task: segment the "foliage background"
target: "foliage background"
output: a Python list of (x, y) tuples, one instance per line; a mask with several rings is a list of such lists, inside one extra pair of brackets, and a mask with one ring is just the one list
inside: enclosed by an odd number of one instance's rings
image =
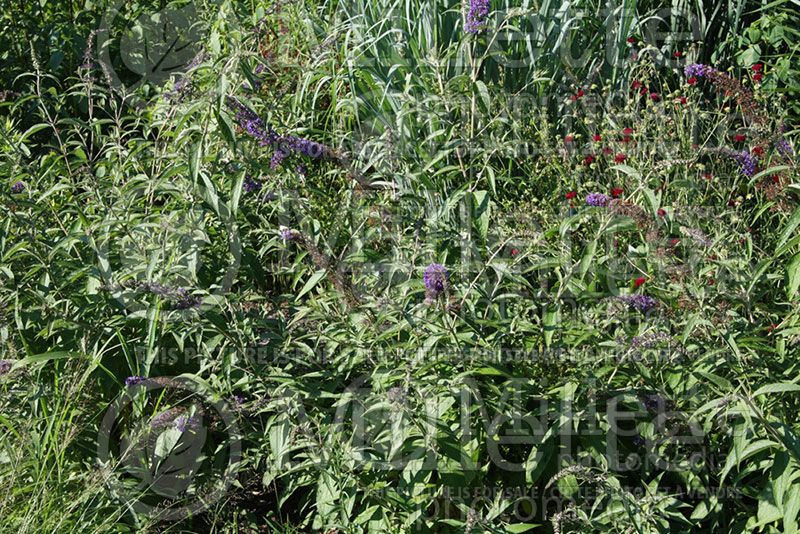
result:
[[(490, 31), (478, 36), (464, 34), (462, 5), (446, 2), (352, 0), (324, 2), (17, 2), (0, 12), (0, 155), (3, 213), (0, 235), (0, 359), (9, 363), (0, 376), (0, 529), (15, 532), (131, 531), (238, 532), (572, 531), (579, 532), (796, 532), (800, 492), (798, 398), (800, 223), (795, 162), (774, 150), (776, 131), (793, 143), (797, 121), (797, 2), (491, 2)], [(244, 449), (235, 484), (205, 512), (180, 521), (161, 522), (132, 508), (109, 487), (121, 470), (98, 462), (97, 441), (104, 414), (132, 376), (179, 376), (192, 380), (235, 413)], [(122, 10), (109, 27), (118, 36), (130, 27), (151, 37), (154, 50), (174, 36), (151, 13), (184, 13), (189, 4), (200, 37), (197, 60), (158, 82), (135, 85), (141, 73), (119, 44), (103, 64), (95, 30), (113, 6)], [(271, 152), (237, 126), (229, 95), (250, 107), (277, 130), (331, 147), (326, 159), (293, 155), (278, 170), (270, 166)], [(753, 90), (757, 121), (707, 82), (689, 86), (682, 68), (692, 62), (710, 63)], [(427, 303), (421, 273), (432, 261), (449, 266), (448, 294)], [(723, 150), (766, 147), (761, 173), (747, 178)], [(615, 296), (652, 295), (660, 305), (647, 315), (621, 307)], [(615, 209), (585, 207), (583, 197), (615, 188), (623, 190)], [(676, 470), (646, 463), (615, 468), (610, 450), (623, 458), (671, 457)], [(229, 453), (215, 433), (205, 454), (212, 474)], [(497, 443), (502, 438), (539, 421), (536, 440)], [(138, 408), (143, 418), (186, 400), (166, 397)], [(621, 406), (636, 415), (621, 425), (608, 415)], [(285, 240), (280, 226), (293, 228), (303, 239)], [(630, 90), (642, 82), (659, 100)], [(498, 457), (522, 466), (519, 471), (504, 469)], [(763, 64), (763, 81), (754, 80), (754, 64)], [(634, 339), (659, 341), (646, 351)]]

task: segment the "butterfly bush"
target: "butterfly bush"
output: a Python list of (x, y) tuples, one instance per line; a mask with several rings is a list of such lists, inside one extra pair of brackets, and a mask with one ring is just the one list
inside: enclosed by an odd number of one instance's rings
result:
[(611, 199), (608, 195), (601, 193), (592, 193), (586, 196), (586, 204), (590, 206), (597, 207), (606, 207), (609, 203)]
[(751, 177), (756, 173), (759, 161), (758, 157), (747, 150), (744, 150), (740, 152), (735, 152), (731, 154), (732, 158), (737, 162), (740, 168), (740, 172), (747, 177)]
[(125, 385), (129, 387), (135, 386), (140, 384), (146, 381), (147, 379), (146, 377), (140, 376), (130, 376), (125, 379)]
[(228, 108), (233, 111), (237, 123), (241, 129), (256, 140), (260, 146), (271, 146), (275, 149), (270, 160), (270, 166), (273, 170), (278, 168), (286, 158), (293, 154), (299, 154), (314, 159), (321, 159), (333, 153), (332, 149), (323, 144), (304, 138), (292, 135), (282, 136), (278, 134), (269, 126), (251, 109), (232, 97), (228, 97), (226, 101)]
[(121, 286), (109, 286), (102, 289), (110, 291), (117, 290), (121, 288), (129, 289), (157, 296), (163, 298), (171, 304), (173, 308), (183, 310), (193, 308), (198, 308), (202, 302), (200, 297), (191, 294), (187, 289), (180, 287), (175, 288), (155, 282), (142, 282), (134, 280), (129, 280), (124, 282)]
[(464, 28), (466, 32), (473, 34), (478, 34), (486, 30), (489, 11), (489, 0), (469, 0)]
[(243, 185), (243, 190), (247, 193), (260, 191), (262, 188), (262, 183), (253, 179), (250, 175), (246, 175)]
[(423, 275), (423, 279), (426, 290), (426, 300), (432, 302), (444, 294), (448, 287), (449, 278), (449, 274), (447, 269), (444, 265), (436, 263), (432, 263), (426, 267)]
[(684, 73), (686, 77), (706, 77), (714, 73), (718, 72), (714, 67), (702, 64), (696, 63), (685, 66)]
[(653, 309), (657, 306), (658, 302), (655, 298), (645, 295), (626, 295), (617, 297), (617, 299), (625, 304), (630, 308), (640, 312), (645, 313)]

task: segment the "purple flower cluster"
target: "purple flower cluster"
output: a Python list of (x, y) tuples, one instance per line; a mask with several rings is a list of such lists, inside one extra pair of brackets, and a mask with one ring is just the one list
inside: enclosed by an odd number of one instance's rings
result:
[(787, 158), (793, 156), (793, 150), (791, 146), (787, 140), (782, 137), (775, 143), (775, 147), (779, 154)]
[(270, 168), (274, 170), (278, 168), (282, 163), (285, 158), (290, 154), (280, 149), (276, 149), (273, 154), (270, 161)]
[(626, 295), (617, 297), (618, 300), (626, 304), (629, 308), (634, 309), (640, 312), (645, 313), (656, 307), (658, 303), (657, 300), (652, 297), (645, 295)]
[(283, 226), (279, 227), (279, 234), (281, 238), (285, 241), (292, 241), (298, 239), (301, 233), (296, 230)]
[(432, 263), (424, 269), (423, 278), (424, 284), (426, 288), (426, 301), (434, 301), (444, 293), (448, 287), (449, 279), (449, 274), (447, 269), (444, 265), (436, 263)]
[(586, 204), (590, 206), (599, 207), (606, 207), (611, 200), (609, 196), (602, 193), (592, 193), (586, 196)]
[(235, 118), (240, 128), (249, 135), (257, 140), (261, 146), (266, 146), (274, 144), (279, 138), (272, 128), (268, 127), (263, 120), (252, 110), (232, 97), (227, 97), (226, 102), (228, 108), (235, 113)]
[(278, 168), (286, 158), (293, 154), (299, 154), (314, 159), (321, 159), (332, 152), (330, 148), (320, 143), (307, 139), (291, 135), (285, 136), (279, 136), (272, 128), (267, 126), (264, 122), (255, 112), (232, 97), (228, 97), (227, 102), (228, 108), (235, 112), (235, 118), (241, 129), (258, 141), (261, 146), (274, 146), (275, 150), (271, 158), (270, 165), (272, 169)]
[(465, 31), (472, 34), (478, 34), (485, 30), (489, 13), (489, 0), (469, 0), (469, 4), (466, 17), (466, 21), (464, 25)]
[(0, 360), (0, 376), (4, 375), (10, 372), (10, 370), (12, 366), (12, 362), (8, 360)]
[(702, 64), (696, 63), (685, 66), (684, 70), (685, 76), (690, 77), (704, 77), (716, 72), (718, 71), (710, 66)]
[(183, 414), (174, 419), (174, 423), (176, 428), (181, 432), (186, 432), (187, 429), (196, 430), (200, 427), (200, 423), (198, 417), (194, 416), (188, 416)]
[(741, 173), (748, 177), (752, 177), (756, 172), (759, 161), (758, 157), (746, 150), (740, 152), (736, 152), (732, 154), (733, 159), (739, 164)]
[(26, 187), (25, 183), (21, 181), (17, 181), (16, 183), (12, 185), (10, 189), (11, 193), (17, 194), (23, 192), (26, 188)]
[(146, 381), (147, 379), (146, 377), (140, 376), (130, 376), (125, 379), (125, 385), (129, 387), (135, 386), (140, 384)]
[(669, 335), (661, 332), (655, 332), (632, 337), (630, 341), (630, 348), (634, 350), (650, 349), (663, 342), (668, 341), (671, 339)]
[(173, 307), (177, 309), (182, 309), (197, 308), (201, 305), (201, 301), (200, 297), (193, 295), (186, 289), (181, 287), (177, 288), (173, 288), (156, 282), (142, 282), (130, 280), (123, 283), (124, 287), (156, 295), (170, 301)]
[(253, 179), (250, 175), (246, 175), (244, 181), (243, 186), (243, 190), (248, 193), (260, 191), (262, 188), (262, 183)]

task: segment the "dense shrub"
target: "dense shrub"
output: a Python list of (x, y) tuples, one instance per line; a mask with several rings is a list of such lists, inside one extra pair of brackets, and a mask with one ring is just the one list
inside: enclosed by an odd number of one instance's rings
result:
[(0, 232), (0, 515), (8, 532), (136, 531), (293, 532), (567, 532), (796, 532), (800, 495), (798, 391), (800, 248), (792, 66), (792, 11), (768, 12), (747, 1), (664, 8), (656, 3), (502, 4), (477, 0), (461, 4), (354, 0), (350, 2), (150, 3), (16, 8), (2, 15), (3, 75), (0, 200), (4, 210)]

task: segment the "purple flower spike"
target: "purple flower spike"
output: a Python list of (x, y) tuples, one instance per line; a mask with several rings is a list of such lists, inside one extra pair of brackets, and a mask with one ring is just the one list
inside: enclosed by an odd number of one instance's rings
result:
[(270, 168), (274, 170), (278, 168), (281, 164), (288, 154), (282, 150), (278, 149), (274, 153), (270, 161)]
[(281, 238), (285, 241), (292, 241), (298, 239), (301, 234), (297, 231), (284, 226), (280, 226), (279, 229), (279, 234)]
[(586, 204), (590, 206), (599, 207), (605, 207), (609, 204), (610, 200), (610, 196), (600, 193), (592, 193), (586, 196)]
[(17, 194), (23, 192), (26, 188), (26, 187), (25, 183), (21, 181), (17, 181), (16, 183), (12, 185), (10, 189), (12, 193)]
[(652, 297), (645, 295), (628, 295), (618, 297), (618, 299), (626, 304), (631, 308), (643, 313), (645, 313), (656, 307), (658, 303), (658, 301)]
[(135, 386), (140, 384), (147, 380), (145, 377), (139, 376), (130, 376), (125, 379), (125, 385), (129, 387)]
[(261, 190), (262, 186), (261, 182), (256, 181), (248, 174), (245, 178), (243, 185), (243, 190), (248, 193), (255, 192)]
[(775, 143), (775, 147), (779, 154), (787, 158), (793, 156), (793, 150), (790, 144), (785, 138), (781, 138)]
[(426, 300), (430, 302), (435, 300), (445, 292), (448, 287), (449, 279), (449, 274), (447, 269), (444, 265), (436, 263), (432, 263), (426, 267), (423, 275), (423, 279), (426, 290)]
[(704, 77), (718, 71), (712, 67), (702, 64), (696, 63), (685, 66), (684, 72), (687, 77)]
[(752, 177), (756, 172), (759, 161), (757, 157), (746, 150), (734, 154), (733, 159), (739, 164), (741, 173), (748, 177)]
[(466, 21), (464, 25), (465, 31), (472, 34), (477, 34), (482, 32), (486, 29), (489, 12), (489, 0), (469, 0), (469, 4), (466, 17)]

